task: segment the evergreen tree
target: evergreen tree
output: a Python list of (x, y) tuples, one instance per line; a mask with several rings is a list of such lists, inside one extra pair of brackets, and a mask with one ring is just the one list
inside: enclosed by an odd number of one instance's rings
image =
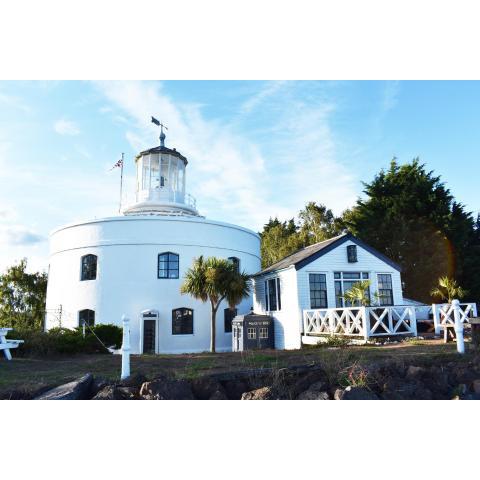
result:
[(472, 270), (479, 267), (479, 257), (475, 259), (470, 250), (475, 240), (475, 231), (473, 219), (470, 213), (465, 212), (463, 205), (455, 201), (447, 188), (433, 172), (427, 172), (418, 158), (405, 165), (400, 165), (393, 159), (389, 169), (380, 171), (371, 183), (364, 183), (365, 200), (359, 199), (354, 207), (343, 215), (343, 225), (360, 238), (403, 266), (402, 278), (405, 284), (404, 296), (427, 302), (431, 301), (430, 293), (439, 277), (447, 276), (459, 280), (474, 297), (478, 298), (480, 291), (471, 286), (472, 279), (466, 269)]
[(41, 329), (44, 324), (45, 307), (47, 283), (47, 274), (42, 272), (26, 273), (27, 263), (26, 259), (22, 259), (19, 263), (8, 268), (4, 274), (0, 275), (0, 326), (27, 329)]

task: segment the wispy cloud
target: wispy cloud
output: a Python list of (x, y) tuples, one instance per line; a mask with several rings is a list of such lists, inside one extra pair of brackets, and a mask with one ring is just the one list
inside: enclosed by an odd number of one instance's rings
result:
[(284, 81), (270, 81), (266, 85), (253, 95), (240, 106), (240, 114), (249, 114), (259, 106), (264, 101), (278, 93), (280, 89), (286, 86), (290, 82)]
[(62, 135), (75, 136), (80, 134), (81, 132), (79, 128), (75, 122), (65, 119), (60, 119), (54, 123), (54, 129), (58, 134)]
[(24, 102), (24, 100), (17, 96), (7, 94), (0, 92), (0, 105), (11, 107), (18, 109), (26, 113), (28, 113), (32, 111), (31, 107)]
[(192, 193), (196, 194), (200, 211), (210, 217), (241, 224), (253, 228), (259, 228), (272, 216), (277, 215), (281, 217), (294, 216), (306, 201), (319, 201), (339, 212), (351, 204), (356, 197), (355, 179), (353, 174), (335, 159), (335, 141), (329, 125), (331, 115), (334, 110), (332, 105), (296, 101), (284, 93), (281, 83), (272, 84), (241, 107), (244, 112), (250, 112), (267, 99), (275, 104), (276, 122), (270, 133), (273, 139), (268, 157), (247, 134), (227, 123), (206, 118), (198, 105), (176, 104), (166, 95), (158, 84), (138, 82), (114, 82), (97, 84), (105, 96), (131, 120), (125, 136), (136, 151), (151, 146), (159, 131), (147, 121), (156, 112), (169, 126), (167, 144), (175, 146), (189, 157), (188, 182)]
[(398, 102), (400, 91), (400, 81), (387, 81), (383, 90), (381, 104), (382, 110), (386, 112), (395, 108)]

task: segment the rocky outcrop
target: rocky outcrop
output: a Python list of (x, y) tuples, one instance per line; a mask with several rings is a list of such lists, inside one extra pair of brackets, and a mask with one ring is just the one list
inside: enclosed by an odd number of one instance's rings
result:
[(141, 398), (148, 400), (191, 400), (195, 399), (190, 383), (185, 380), (170, 379), (166, 377), (160, 378), (142, 384), (139, 394)]
[(134, 374), (129, 379), (116, 383), (104, 378), (93, 378), (90, 374), (62, 386), (36, 393), (36, 399), (79, 399), (112, 400), (140, 399), (165, 400), (193, 399), (214, 400), (240, 399), (245, 400), (274, 400), (278, 399), (327, 400), (429, 399), (480, 399), (480, 360), (480, 356), (463, 357), (443, 363), (427, 357), (418, 363), (406, 364), (400, 359), (373, 361), (364, 365), (356, 364), (336, 371), (330, 366), (328, 373), (319, 365), (303, 365), (278, 369), (270, 368), (225, 372), (207, 375), (190, 380), (173, 378), (161, 372), (156, 378), (148, 380), (141, 374)]
[(90, 398), (90, 388), (93, 378), (92, 374), (89, 373), (76, 380), (52, 389), (36, 397), (37, 400), (81, 400)]

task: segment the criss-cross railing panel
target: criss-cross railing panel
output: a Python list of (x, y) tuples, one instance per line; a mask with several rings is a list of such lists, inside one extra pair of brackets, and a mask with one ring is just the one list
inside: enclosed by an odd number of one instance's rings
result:
[(353, 307), (304, 310), (303, 314), (304, 328), (304, 335), (327, 335), (350, 336), (363, 336), (366, 340), (370, 337), (411, 334), (417, 335), (415, 308), (408, 306), (384, 306), (382, 307)]

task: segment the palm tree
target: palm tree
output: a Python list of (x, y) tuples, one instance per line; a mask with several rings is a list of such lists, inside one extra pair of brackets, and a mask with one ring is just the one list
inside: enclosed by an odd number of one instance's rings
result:
[(453, 299), (462, 299), (468, 292), (457, 284), (456, 280), (452, 279), (447, 276), (439, 277), (438, 283), (438, 287), (433, 288), (430, 293), (434, 297), (439, 298), (443, 300), (447, 300), (447, 303), (452, 303)]
[(205, 302), (210, 301), (211, 307), (211, 334), (210, 351), (215, 353), (216, 321), (216, 315), (219, 307), (222, 301), (226, 300), (230, 308), (234, 308), (242, 299), (248, 297), (250, 292), (249, 276), (243, 272), (239, 272), (234, 264), (228, 260), (214, 257), (209, 257), (205, 259), (201, 256), (195, 259), (191, 268), (186, 272), (184, 281), (181, 287), (181, 293), (190, 295), (194, 298)]
[(370, 306), (371, 302), (369, 294), (370, 280), (365, 280), (354, 283), (352, 286), (342, 297), (346, 302), (349, 302), (353, 305)]

